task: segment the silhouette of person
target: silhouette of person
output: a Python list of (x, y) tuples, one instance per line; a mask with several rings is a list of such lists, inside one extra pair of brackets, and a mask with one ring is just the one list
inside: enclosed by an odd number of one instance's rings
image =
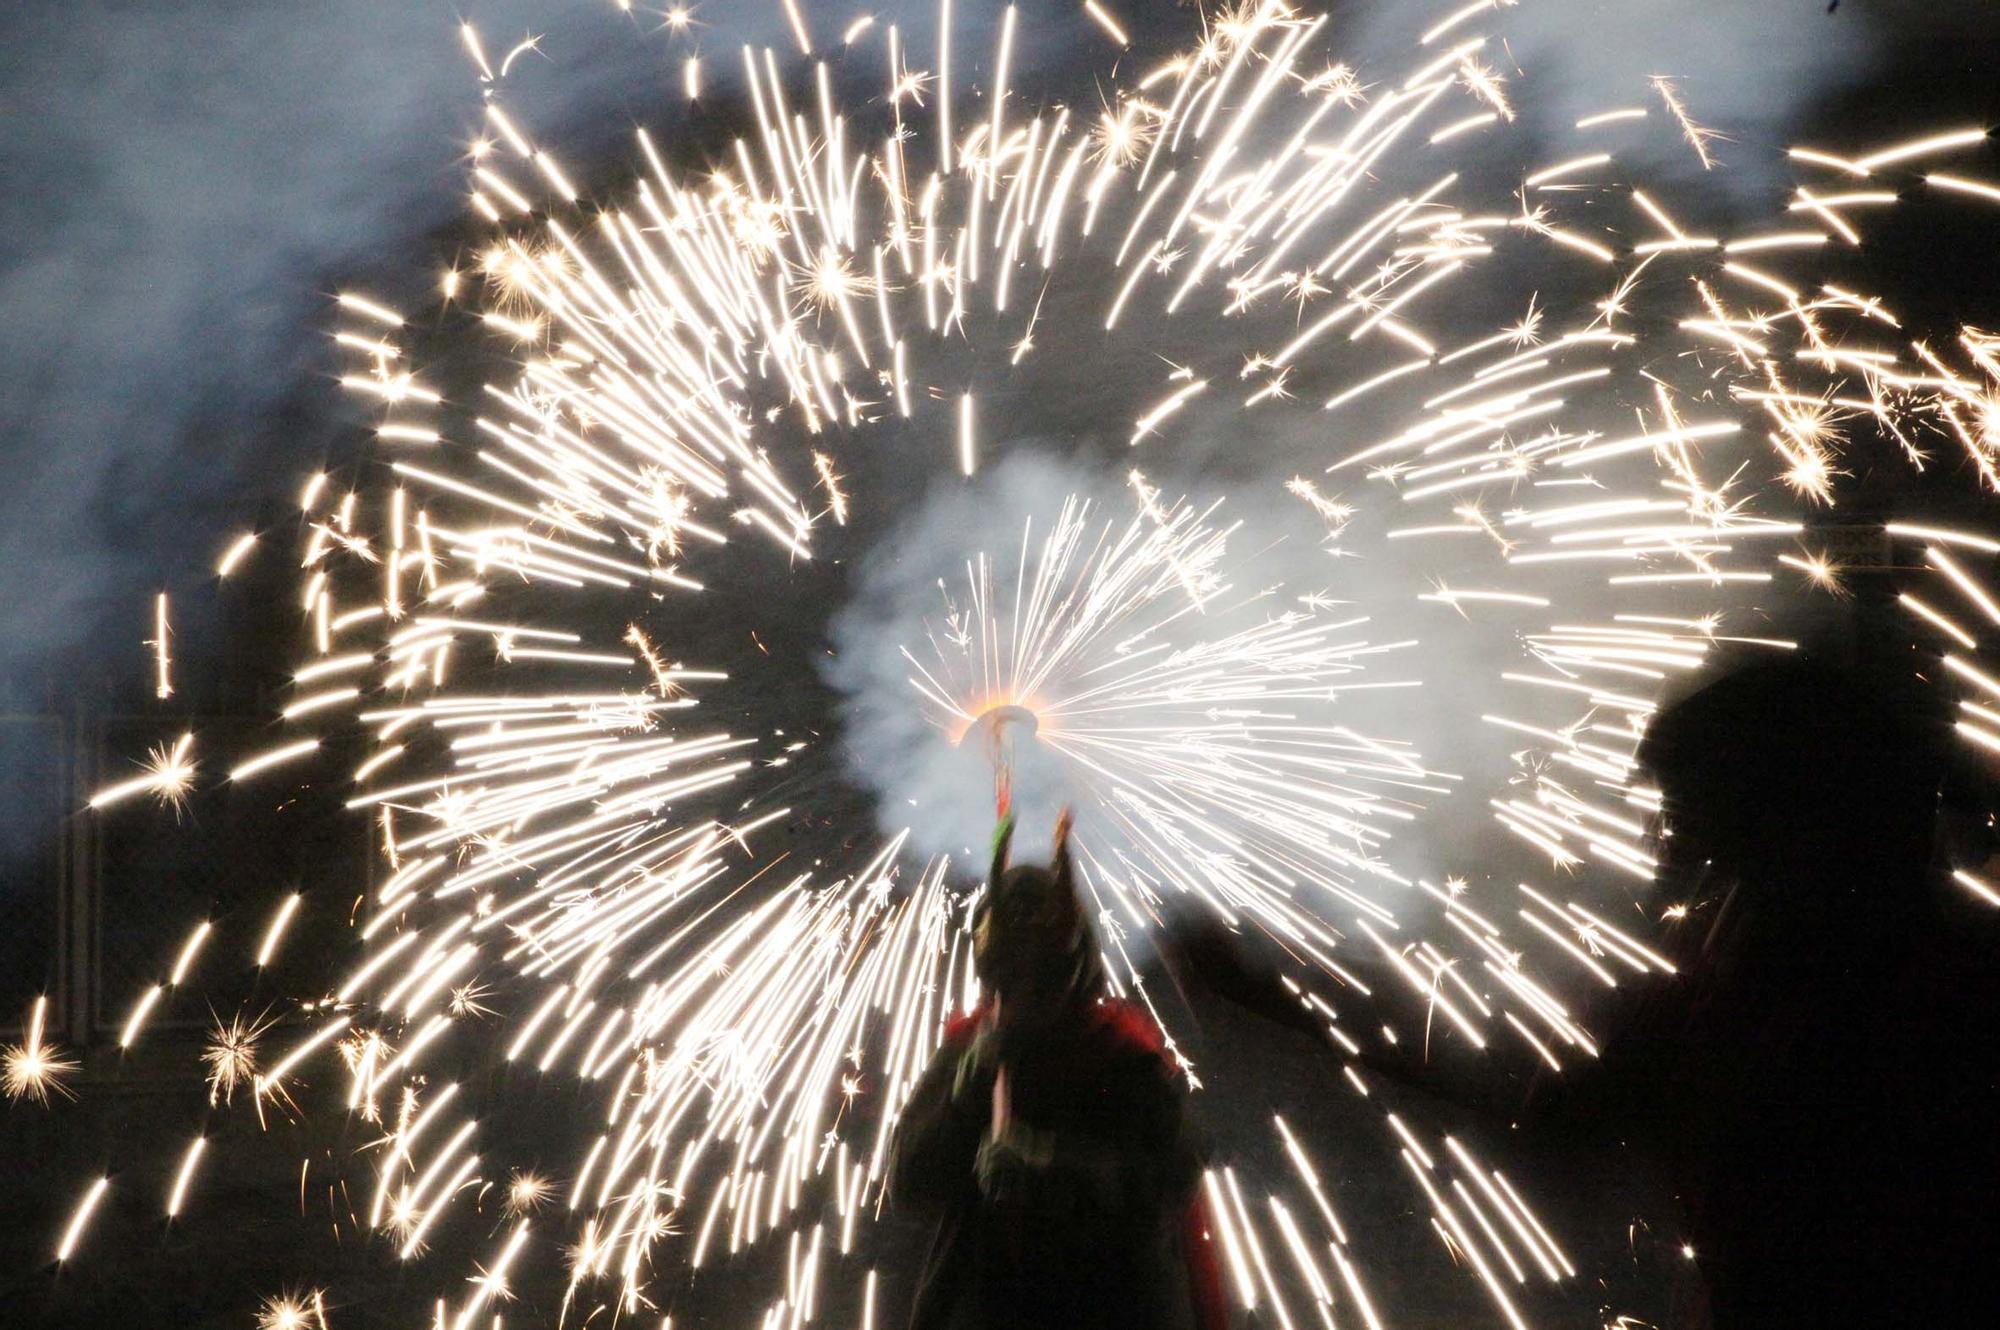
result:
[(1011, 819), (998, 832), (987, 890), (975, 914), (973, 963), (984, 995), (978, 1008), (954, 1020), (901, 1115), (891, 1153), (888, 1194), (894, 1207), (941, 1216), (916, 1294), (912, 1330), (1219, 1330), (1227, 1325), (1211, 1240), (1197, 1190), (1201, 1162), (1187, 1123), (1185, 1086), (1155, 1024), (1140, 1008), (1108, 996), (1099, 952), (1073, 885), (1065, 814), (1051, 867), (1007, 866)]
[(1640, 755), (1661, 786), (1669, 830), (1662, 883), (1694, 897), (1678, 981), (1661, 992), (1611, 1064), (1641, 1069), (1637, 1096), (1661, 1130), (1717, 1330), (1787, 1325), (1996, 1326), (1990, 1215), (2000, 1117), (1992, 1027), (1997, 935), (1932, 864), (1950, 738), (1924, 656), (1866, 627), (1839, 650), (1757, 663), (1693, 695), (1655, 720)]

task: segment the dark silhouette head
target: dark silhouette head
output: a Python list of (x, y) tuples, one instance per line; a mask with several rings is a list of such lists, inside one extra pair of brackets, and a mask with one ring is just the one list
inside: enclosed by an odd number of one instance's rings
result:
[(1680, 878), (1710, 863), (1720, 875), (1768, 886), (1787, 881), (1883, 889), (1925, 863), (1936, 802), (1942, 740), (1928, 705), (1933, 699), (1907, 666), (1895, 671), (1792, 658), (1759, 664), (1722, 679), (1663, 714), (1652, 728), (1640, 757), (1657, 777), (1665, 799), (1669, 874)]
[(1058, 822), (1054, 855), (1049, 866), (1009, 865), (1013, 819), (1004, 820), (997, 835), (987, 889), (974, 917), (974, 967), (982, 985), (997, 996), (1009, 1016), (1047, 1014), (1097, 996), (1104, 987), (1104, 975), (1096, 944), (1075, 886), (1068, 839), (1069, 818), (1066, 812)]
[(1865, 992), (1872, 977), (1897, 964), (1920, 927), (1937, 803), (1940, 746), (1925, 726), (1923, 687), (1913, 679), (1837, 663), (1792, 658), (1758, 664), (1728, 676), (1659, 717), (1641, 755), (1660, 783), (1668, 837), (1664, 842), (1662, 885), (1708, 922), (1688, 939), (1731, 985), (1729, 1002), (1839, 1011)]

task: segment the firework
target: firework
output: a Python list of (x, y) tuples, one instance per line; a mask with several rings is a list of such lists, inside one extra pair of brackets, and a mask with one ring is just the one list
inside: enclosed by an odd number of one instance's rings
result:
[[(1038, 333), (1140, 348), (1153, 376), (1101, 404), (1148, 461), (1251, 416), (1307, 419), (1328, 478), (1293, 473), (1252, 500), (1296, 503), (1329, 557), (1422, 567), (1409, 584), (1329, 574), (1325, 591), (1270, 583), (1227, 501), (1171, 500), (1135, 472), (1128, 508), (1075, 498), (1030, 521), (1018, 551), (963, 549), (926, 637), (905, 642), (909, 695), (947, 749), (997, 707), (1023, 708), (1094, 822), (1079, 854), (1119, 983), (1141, 994), (1142, 935), (1175, 898), (1278, 940), (1301, 967), (1291, 991), (1348, 1056), (1347, 1084), (1369, 1097), (1365, 1055), (1451, 1038), (1495, 1061), (1560, 1069), (1597, 1055), (1576, 993), (1672, 975), (1627, 907), (1657, 876), (1637, 747), (1664, 685), (1701, 667), (1757, 589), (1836, 591), (1841, 570), (1802, 546), (1865, 421), (1915, 461), (1941, 439), (1999, 488), (2000, 343), (1972, 329), (1941, 347), (1906, 338), (1881, 300), (1828, 282), (1820, 265), (1910, 180), (1983, 204), (2000, 190), (1927, 168), (1985, 136), (1956, 130), (1847, 156), (1803, 147), (1786, 229), (1697, 235), (1621, 168), (1618, 137), (1657, 125), (1713, 168), (1712, 141), (1673, 81), (1653, 80), (1660, 106), (1607, 109), (1495, 199), (1460, 180), (1455, 157), (1510, 141), (1520, 113), (1496, 67), (1504, 4), (1466, 4), (1429, 27), (1408, 67), (1363, 78), (1333, 51), (1326, 17), (1256, 0), (1207, 16), (1192, 47), (1112, 80), (1095, 124), (1016, 85), (1017, 11), (1003, 10), (972, 119), (945, 0), (933, 73), (912, 71), (896, 26), (855, 21), (841, 45), (886, 54), (879, 141), (815, 62), (802, 104), (776, 52), (744, 50), (740, 91), (753, 127), (706, 172), (678, 172), (642, 132), (639, 178), (619, 201), (584, 210), (563, 171), (501, 103), (530, 37), (493, 65), (470, 24), (461, 33), (489, 101), (468, 187), (491, 231), (481, 323), (516, 365), (459, 421), (400, 344), (412, 320), (363, 294), (337, 297), (344, 384), (374, 408), (389, 481), (368, 493), (315, 474), (300, 497), (302, 650), (276, 744), (226, 767), (227, 781), (278, 780), (360, 742), (347, 808), (379, 825), (387, 870), (356, 920), (364, 957), (298, 1012), (218, 1024), (203, 1055), (213, 1104), (321, 1101), (344, 1072), (347, 1105), (377, 1123), (368, 1227), (412, 1261), (501, 1187), (506, 1230), (442, 1319), (466, 1326), (506, 1297), (525, 1250), (566, 1253), (566, 1304), (637, 1315), (667, 1282), (755, 1247), (787, 1250), (785, 1291), (765, 1322), (810, 1322), (824, 1280), (855, 1280), (872, 1324), (876, 1282), (861, 1253), (897, 1111), (953, 1010), (974, 1001), (960, 864), (914, 850), (908, 829), (812, 863), (770, 842), (793, 807), (757, 783), (798, 750), (711, 718), (733, 682), (633, 620), (701, 594), (705, 569), (775, 556), (798, 571), (858, 516), (902, 501), (863, 485), (868, 430), (891, 418), (931, 432), (934, 469), (981, 483), (1007, 442), (947, 347), (1032, 374)], [(1294, 1189), (1251, 1199), (1226, 1161), (1203, 1179), (1236, 1296), (1287, 1323), (1349, 1305), (1380, 1326), (1366, 1243), (1348, 1233), (1302, 1140), (1276, 1122)], [(1408, 1174), (1412, 1206), (1505, 1322), (1579, 1273), (1527, 1194), (1474, 1148), (1382, 1110), (1376, 1146)], [(601, 1111), (550, 1175), (492, 1156), (472, 1096), (435, 1074), (442, 1049), (491, 1052), (602, 1089)], [(1471, 779), (1371, 719), (1395, 692), (1460, 707), (1415, 637), (1374, 640), (1364, 596), (1476, 635), (1485, 693), (1463, 724), (1526, 745)], [(1970, 688), (2000, 698), (1977, 658), (2000, 602), (1955, 550), (2000, 551), (1981, 534), (1906, 524), (1945, 582), (1904, 602)], [(1448, 799), (1485, 808), (1512, 854), (1484, 885), (1398, 867), (1401, 845), (1441, 835), (1429, 810)], [(1512, 285), (1506, 251), (1522, 245), (1604, 295), (1559, 309)], [(191, 734), (91, 803), (189, 789)], [(7, 1053), (8, 1093), (43, 1098), (67, 1067), (41, 1044)], [(1519, 322), (1470, 329), (1461, 310), (1491, 280)], [(289, 893), (270, 915), (255, 964), (272, 962), (302, 899)], [(318, 1296), (273, 1300), (268, 1324), (323, 1323)], [(1169, 316), (1230, 334), (1187, 352), (1159, 332)], [(2000, 750), (2000, 713), (1967, 703), (1967, 742)], [(633, 606), (607, 641), (585, 598)], [(163, 988), (136, 997), (122, 1042), (136, 1041)], [(1122, 49), (1131, 38), (1107, 6), (1082, 15)], [(204, 1141), (194, 1141), (167, 1204), (178, 1215)], [(798, 51), (814, 52), (805, 7), (784, 3)], [(161, 695), (168, 686), (164, 595), (154, 638)], [(105, 1185), (97, 1182), (61, 1245), (66, 1259)], [(182, 983), (208, 931), (188, 939), (166, 988)], [(226, 577), (257, 540), (243, 535), (217, 567)]]

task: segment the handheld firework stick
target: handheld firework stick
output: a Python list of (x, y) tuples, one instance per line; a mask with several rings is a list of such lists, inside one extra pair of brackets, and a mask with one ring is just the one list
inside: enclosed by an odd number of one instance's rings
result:
[[(1031, 736), (1038, 725), (1034, 713), (1016, 705), (1007, 705), (988, 711), (975, 723), (973, 730), (983, 733), (994, 772), (994, 787), (997, 827), (994, 849), (991, 883), (996, 885), (1006, 865), (1013, 827), (1012, 806), (1012, 770), (1014, 735), (1024, 725)], [(1010, 1115), (1010, 1097), (1005, 1063), (997, 1067), (992, 1089), (988, 1133), (990, 1139), (998, 1139), (1006, 1129)], [(992, 999), (997, 1019), (999, 998), (997, 992)]]
[(1004, 704), (985, 711), (966, 732), (960, 742), (962, 746), (976, 738), (985, 744), (993, 768), (996, 817), (1006, 819), (1012, 811), (1013, 765), (1017, 745), (1022, 738), (1032, 739), (1038, 731), (1038, 718), (1034, 712), (1018, 704)]

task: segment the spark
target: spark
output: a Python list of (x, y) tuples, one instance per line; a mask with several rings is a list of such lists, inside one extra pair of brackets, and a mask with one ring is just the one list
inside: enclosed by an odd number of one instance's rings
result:
[(177, 987), (184, 982), (213, 926), (211, 922), (203, 921), (191, 934), (179, 952), (167, 982), (169, 987)]
[(377, 428), (376, 437), (385, 442), (403, 442), (425, 444), (434, 444), (440, 441), (441, 436), (437, 431), (415, 426), (396, 424), (386, 424)]
[(1531, 294), (1527, 308), (1522, 318), (1507, 331), (1508, 341), (1518, 349), (1538, 345), (1541, 341), (1540, 331), (1546, 312), (1538, 307), (1537, 298)]
[(257, 533), (251, 532), (241, 536), (228, 547), (217, 563), (216, 568), (217, 577), (228, 578), (257, 544)]
[(227, 778), (233, 782), (245, 781), (262, 772), (313, 752), (319, 748), (319, 739), (313, 738), (282, 746), (242, 762), (230, 770)]
[(1535, 188), (1580, 172), (1609, 163), (1613, 160), (1609, 153), (1588, 154), (1545, 168), (1526, 177), (1523, 184), (1529, 188)]
[(1901, 604), (1970, 651), (1978, 648), (1978, 641), (1945, 615), (1910, 593), (1904, 593), (1898, 597)]
[(295, 892), (286, 897), (276, 912), (267, 928), (261, 944), (256, 954), (255, 965), (260, 969), (267, 967), (274, 957), (288, 926), (302, 901), (302, 893)]
[(673, 670), (662, 659), (647, 634), (637, 624), (629, 626), (623, 640), (635, 648), (651, 674), (654, 687), (662, 701), (678, 696), (684, 691)]
[(1989, 131), (1983, 128), (1969, 128), (1927, 135), (1868, 154), (1856, 160), (1856, 164), (1865, 174), (1884, 166), (1955, 149), (1982, 145), (1989, 139)]
[(226, 1025), (218, 1022), (207, 1042), (201, 1057), (205, 1068), (211, 1106), (231, 1104), (237, 1088), (253, 1081), (256, 1075), (258, 1041), (272, 1022), (247, 1021), (239, 1014)]
[(827, 495), (830, 509), (838, 524), (845, 525), (848, 517), (848, 498), (840, 486), (841, 476), (836, 472), (833, 458), (826, 454), (817, 452), (813, 454), (814, 468)]
[[(335, 297), (339, 306), (392, 329), (402, 327), (404, 318), (394, 310), (371, 299), (352, 293), (341, 293)], [(310, 502), (302, 505), (310, 508)]]
[(169, 646), (170, 632), (168, 612), (168, 597), (164, 591), (156, 596), (154, 636), (147, 644), (153, 648), (155, 659), (155, 697), (163, 701), (173, 695)]
[(324, 1314), (324, 1294), (318, 1291), (307, 1294), (285, 1294), (265, 1298), (260, 1307), (257, 1320), (258, 1330), (327, 1330)]
[(1954, 586), (1984, 614), (1990, 623), (2000, 626), (2000, 606), (1975, 579), (1953, 559), (1935, 546), (1930, 546), (1926, 548), (1926, 560), (1944, 573)]
[(2000, 541), (1962, 530), (1937, 527), (1916, 523), (1890, 522), (1883, 528), (1888, 535), (1908, 537), (1921, 540), (1932, 540), (1949, 545), (1957, 545), (1986, 554), (2000, 554)]
[(806, 291), (813, 303), (822, 309), (830, 310), (842, 307), (853, 297), (867, 293), (871, 288), (870, 280), (856, 273), (847, 258), (828, 248), (820, 254), (811, 269)]
[(1591, 114), (1574, 122), (1577, 129), (1593, 128), (1603, 124), (1643, 119), (1647, 117), (1647, 111), (1640, 107), (1629, 107)]
[(2000, 907), (2000, 893), (1990, 883), (1962, 870), (1953, 870), (1953, 878), (1979, 899), (1992, 906)]
[(517, 1170), (511, 1176), (508, 1184), (506, 1206), (508, 1214), (519, 1216), (535, 1213), (547, 1204), (553, 1192), (553, 1184), (547, 1179), (536, 1173)]
[(23, 1042), (7, 1046), (0, 1054), (0, 1086), (11, 1101), (27, 1100), (43, 1107), (49, 1106), (51, 1094), (73, 1099), (74, 1095), (65, 1083), (65, 1078), (81, 1068), (79, 1063), (67, 1057), (60, 1048), (47, 1042), (45, 1036), (47, 997), (42, 995), (32, 1006)]
[(1711, 170), (1718, 164), (1709, 146), (1713, 142), (1723, 140), (1724, 136), (1716, 131), (1697, 124), (1691, 117), (1673, 79), (1667, 76), (1655, 75), (1649, 81), (1669, 113), (1681, 130), (1685, 140), (1692, 149), (1704, 170)]
[(1286, 490), (1303, 500), (1330, 525), (1333, 534), (1338, 535), (1355, 516), (1358, 509), (1338, 498), (1323, 495), (1312, 481), (1303, 477), (1296, 476), (1286, 483)]
[(1460, 77), (1464, 84), (1473, 94), (1493, 107), (1494, 113), (1510, 123), (1515, 117), (1515, 113), (1505, 95), (1503, 78), (1476, 59), (1468, 58), (1460, 63)]
[(808, 56), (812, 54), (811, 39), (802, 13), (798, 6), (797, 0), (782, 0), (786, 15), (802, 53)]
[(109, 1187), (110, 1179), (106, 1176), (97, 1179), (88, 1190), (76, 1210), (56, 1250), (55, 1259), (60, 1263), (68, 1261), (79, 1243), (93, 1213)]
[(176, 1174), (165, 1207), (166, 1216), (171, 1219), (179, 1216), (184, 1205), (197, 1165), (205, 1150), (207, 1142), (205, 1137), (197, 1136), (191, 1143)]
[(494, 1009), (484, 1005), (482, 999), (489, 995), (489, 990), (476, 984), (463, 984), (452, 989), (447, 1008), (452, 1018), (461, 1020), (496, 1015)]
[(1168, 417), (1178, 412), (1188, 401), (1206, 389), (1208, 385), (1206, 380), (1195, 380), (1185, 384), (1140, 417), (1135, 423), (1133, 434), (1128, 442), (1135, 446), (1150, 434), (1154, 433), (1158, 425)]
[(1939, 173), (1926, 175), (1923, 180), (1927, 185), (2000, 203), (2000, 186), (1946, 174)]
[(1085, 0), (1084, 7), (1086, 13), (1121, 47), (1131, 46), (1130, 38), (1114, 16), (1095, 0)]
[(539, 35), (531, 35), (511, 48), (502, 61), (499, 72), (499, 77), (506, 78), (515, 60), (522, 55), (532, 53), (541, 54), (540, 42), (543, 38)]
[(1840, 569), (1823, 554), (1808, 553), (1799, 555), (1784, 553), (1777, 556), (1779, 562), (1799, 570), (1817, 587), (1836, 595), (1845, 594), (1845, 588)]
[(173, 743), (156, 745), (149, 753), (141, 775), (116, 783), (96, 792), (88, 802), (91, 809), (103, 809), (141, 792), (153, 794), (164, 806), (177, 811), (183, 808), (197, 770), (188, 758), (195, 738), (190, 730)]
[(118, 1044), (121, 1049), (129, 1049), (137, 1039), (146, 1018), (164, 992), (164, 985), (154, 984), (147, 988), (136, 1002), (119, 1036)]

